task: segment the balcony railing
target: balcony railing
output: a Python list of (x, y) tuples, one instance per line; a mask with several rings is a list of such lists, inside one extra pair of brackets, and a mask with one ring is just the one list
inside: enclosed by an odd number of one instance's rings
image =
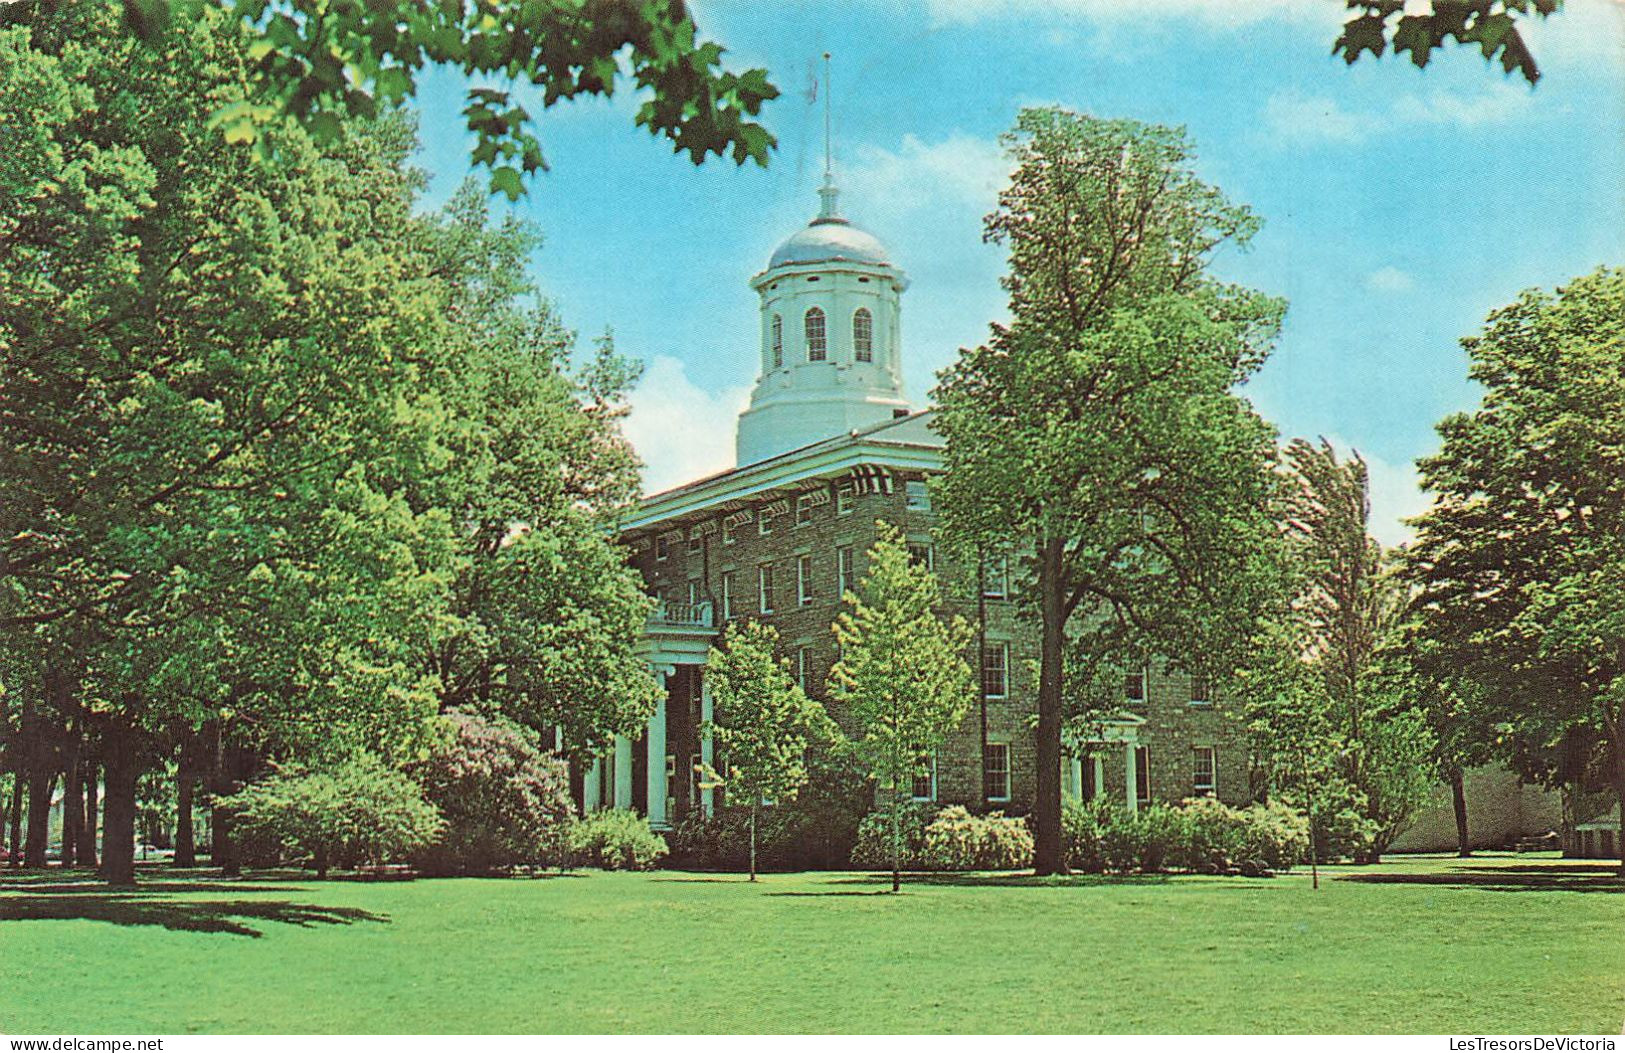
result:
[(710, 629), (714, 627), (712, 604), (708, 601), (685, 603), (658, 601), (650, 617), (651, 626), (667, 628)]

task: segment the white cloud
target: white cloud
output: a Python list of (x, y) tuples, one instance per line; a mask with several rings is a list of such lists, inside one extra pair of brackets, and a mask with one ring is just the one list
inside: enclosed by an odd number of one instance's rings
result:
[(1365, 283), (1366, 288), (1374, 292), (1397, 293), (1407, 292), (1415, 289), (1415, 281), (1409, 273), (1389, 264), (1377, 270), (1367, 276)]
[(925, 207), (970, 206), (976, 218), (995, 207), (998, 192), (1003, 187), (1011, 167), (996, 139), (976, 137), (957, 132), (938, 142), (927, 142), (912, 134), (905, 134), (896, 151), (868, 145), (859, 148), (855, 162), (840, 174), (840, 181), (865, 203), (865, 210), (903, 212)]
[(1275, 94), (1267, 101), (1264, 116), (1265, 125), (1274, 138), (1295, 141), (1319, 141), (1335, 143), (1357, 143), (1368, 134), (1370, 120), (1344, 110), (1336, 100), (1324, 95), (1308, 96), (1294, 90)]
[(692, 383), (681, 360), (665, 355), (656, 355), (630, 398), (632, 411), (624, 423), (624, 431), (646, 466), (643, 479), (646, 494), (661, 491), (734, 466), (734, 439), (737, 416), (747, 403), (750, 389), (744, 385), (710, 392)]
[[(1358, 451), (1366, 462), (1371, 502), (1370, 533), (1386, 546), (1393, 547), (1412, 540), (1414, 532), (1401, 521), (1420, 514), (1429, 507), (1429, 497), (1421, 488), (1417, 471), (1412, 463), (1395, 463)], [(1340, 458), (1345, 458), (1358, 449), (1356, 445), (1336, 436), (1328, 436), (1328, 440), (1336, 447)]]
[(1468, 92), (1441, 90), (1400, 95), (1379, 108), (1358, 112), (1344, 108), (1337, 100), (1326, 94), (1308, 95), (1294, 89), (1276, 93), (1266, 102), (1264, 113), (1265, 128), (1272, 138), (1282, 142), (1355, 144), (1405, 128), (1446, 127), (1467, 130), (1516, 121), (1531, 111), (1533, 92), (1521, 82), (1492, 82)]
[(1341, 6), (1321, 0), (927, 0), (927, 11), (933, 25), (975, 22), (990, 18), (1047, 16), (1051, 18), (1079, 18), (1101, 23), (1191, 20), (1217, 27), (1241, 27), (1265, 21), (1293, 20), (1335, 25), (1343, 15)]

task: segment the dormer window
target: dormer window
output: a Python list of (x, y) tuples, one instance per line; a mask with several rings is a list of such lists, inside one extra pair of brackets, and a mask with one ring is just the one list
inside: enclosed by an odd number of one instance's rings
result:
[(805, 313), (805, 336), (808, 362), (824, 361), (827, 356), (827, 351), (825, 315), (821, 308), (813, 307)]
[(776, 314), (771, 319), (771, 356), (772, 368), (778, 369), (783, 367), (783, 329), (782, 318)]
[(871, 313), (865, 308), (860, 308), (854, 313), (852, 324), (854, 354), (857, 362), (873, 362), (873, 325)]

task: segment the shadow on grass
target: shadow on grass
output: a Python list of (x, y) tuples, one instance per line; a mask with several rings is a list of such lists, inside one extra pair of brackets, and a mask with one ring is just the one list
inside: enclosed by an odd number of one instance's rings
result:
[(166, 888), (147, 893), (136, 891), (107, 891), (67, 895), (31, 894), (0, 897), (0, 922), (59, 920), (91, 920), (131, 926), (157, 926), (176, 931), (226, 934), (259, 938), (263, 933), (248, 921), (274, 922), (308, 928), (318, 925), (346, 925), (358, 922), (388, 923), (388, 916), (354, 908), (330, 907), (285, 901), (222, 900), (214, 901), (159, 899), (172, 889)]
[[(901, 882), (905, 891), (910, 887), (955, 887), (1026, 888), (1104, 886), (1150, 886), (1167, 884), (1171, 879), (1171, 875), (1076, 875), (1040, 877), (1023, 873), (922, 873), (904, 873)], [(769, 895), (798, 896), (812, 896), (889, 894), (892, 879), (889, 873), (855, 874), (848, 877), (830, 879), (827, 884), (838, 886), (884, 886), (863, 891), (836, 888), (828, 891), (790, 891), (769, 893)]]
[(1608, 866), (1570, 865), (1566, 866), (1464, 866), (1434, 873), (1380, 872), (1338, 875), (1333, 880), (1357, 883), (1428, 886), (1512, 892), (1565, 891), (1625, 894), (1625, 880), (1618, 876), (1616, 868)]

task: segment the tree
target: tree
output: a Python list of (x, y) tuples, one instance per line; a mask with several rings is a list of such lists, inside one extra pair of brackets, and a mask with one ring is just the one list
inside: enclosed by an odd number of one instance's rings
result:
[(834, 738), (834, 727), (820, 703), (808, 698), (790, 676), (787, 659), (778, 656), (778, 632), (761, 622), (731, 623), (724, 634), (722, 648), (710, 648), (705, 671), (713, 702), (713, 719), (701, 726), (701, 734), (713, 734), (722, 769), (714, 775), (731, 796), (750, 802), (750, 846), (749, 881), (757, 880), (757, 824), (760, 808), (767, 802), (791, 802), (808, 780), (807, 749)]
[(427, 800), (438, 808), (447, 823), (440, 837), (414, 854), (416, 868), (432, 874), (488, 873), (519, 866), (533, 867), (565, 860), (569, 828), (574, 812), (566, 766), (556, 757), (543, 753), (528, 730), (505, 720), (455, 711), (446, 716), (452, 739), (437, 746), (427, 759), (409, 765), (406, 772), (420, 780)]
[(269, 777), (251, 784), (226, 802), (244, 826), (275, 841), (287, 852), (309, 859), (319, 879), (325, 879), (331, 865), (379, 864), (406, 857), (438, 838), (445, 824), (438, 810), (424, 799), (419, 784), (365, 752), (340, 762), (320, 767), (292, 764), (279, 767)]
[(849, 592), (833, 630), (840, 647), (840, 658), (830, 674), (834, 697), (844, 702), (859, 734), (854, 746), (888, 794), (892, 829), (892, 892), (900, 890), (899, 831), (900, 813), (914, 778), (929, 773), (934, 754), (967, 713), (976, 694), (971, 669), (964, 656), (972, 640), (972, 630), (959, 615), (945, 621), (938, 612), (941, 602), (939, 585), (929, 568), (911, 561), (905, 541), (894, 526), (877, 521), (877, 541), (869, 553), (869, 568), (855, 593)]
[(1352, 66), (1366, 51), (1379, 58), (1390, 45), (1395, 53), (1409, 52), (1411, 60), (1419, 69), (1428, 65), (1434, 51), (1453, 38), (1460, 45), (1477, 45), (1486, 60), (1499, 59), (1505, 73), (1519, 72), (1531, 86), (1541, 77), (1534, 56), (1524, 41), (1518, 25), (1533, 13), (1546, 18), (1560, 9), (1564, 0), (1435, 0), (1424, 10), (1415, 10), (1403, 0), (1347, 0), (1348, 10), (1359, 12), (1347, 21), (1332, 50)]
[[(476, 139), (472, 160), (491, 169), (491, 188), (515, 200), (523, 191), (523, 176), (546, 167), (530, 109), (509, 86), (523, 83), (539, 91), (542, 108), (580, 96), (611, 96), (628, 77), (646, 97), (633, 120), (700, 164), (710, 153), (765, 165), (775, 139), (752, 119), (778, 92), (759, 68), (736, 74), (721, 67), (723, 47), (702, 39), (682, 0), (585, 4), (548, 0), (485, 0), (477, 5), (416, 0), (335, 4), (322, 0), (123, 0), (128, 26), (143, 41), (158, 41), (174, 21), (196, 19), (212, 9), (223, 12), (249, 34), (245, 72), (254, 88), (254, 99), (224, 102), (211, 115), (229, 140), (264, 146), (264, 132), (283, 114), (294, 118), (323, 144), (339, 137), (346, 117), (375, 118), (414, 95), (424, 67), (449, 67), (485, 80), (467, 91), (466, 126)], [(43, 0), (33, 0), (12, 16), (25, 17)]]
[(1081, 680), (1153, 653), (1220, 671), (1250, 634), (1274, 532), (1268, 513), (1274, 445), (1270, 429), (1234, 390), (1260, 365), (1281, 321), (1283, 302), (1208, 278), (1204, 264), (1219, 244), (1247, 242), (1259, 221), (1190, 172), (1191, 147), (1181, 131), (1048, 109), (1025, 109), (1004, 142), (1017, 168), (986, 224), (986, 238), (1010, 246), (1010, 326), (994, 325), (989, 344), (967, 351), (938, 378), (936, 427), (946, 440), (946, 468), (939, 487), (943, 531), (962, 550), (1028, 549), (1033, 554), (1042, 637), (1037, 727), (1036, 866), (1039, 874), (1062, 873), (1060, 782), (1064, 676)]
[(1602, 268), (1553, 291), (1531, 290), (1490, 316), (1482, 334), (1465, 340), (1472, 378), (1485, 388), (1479, 408), (1440, 422), (1441, 452), (1419, 462), (1424, 485), (1435, 496), (1431, 509), (1416, 520), (1417, 533), (1407, 570), (1419, 593), (1412, 609), (1436, 659), (1478, 690), (1493, 723), (1505, 730), (1502, 749), (1525, 776), (1550, 784), (1574, 779), (1577, 772), (1556, 762), (1565, 744), (1596, 742), (1600, 767), (1625, 807), (1625, 430), (1625, 388), (1618, 367), (1625, 350), (1625, 270)]
[(1282, 616), (1282, 640), (1292, 654), (1319, 678), (1327, 719), (1339, 745), (1341, 778), (1355, 791), (1370, 834), (1358, 854), (1362, 862), (1375, 862), (1428, 796), (1433, 768), (1428, 758), (1433, 739), (1417, 704), (1401, 653), (1384, 654), (1396, 643), (1406, 596), (1379, 543), (1369, 533), (1370, 503), (1368, 469), (1358, 454), (1341, 460), (1330, 443), (1293, 439), (1284, 450), (1288, 476), (1282, 511), (1290, 567), (1289, 606)]

